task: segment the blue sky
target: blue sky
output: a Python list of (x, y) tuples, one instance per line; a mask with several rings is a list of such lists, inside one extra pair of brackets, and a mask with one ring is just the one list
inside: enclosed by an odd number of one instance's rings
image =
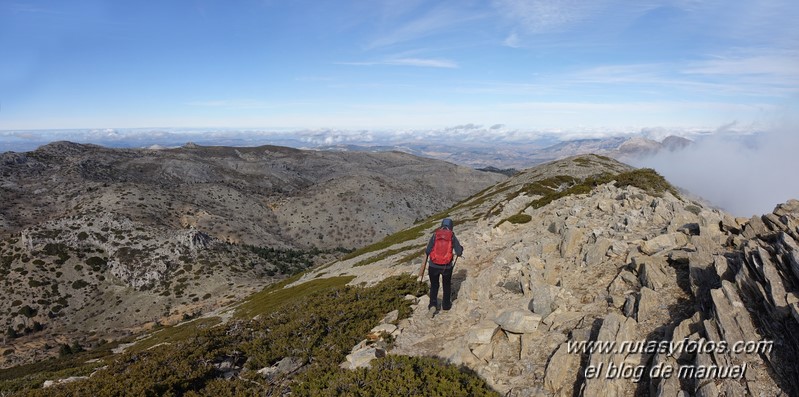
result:
[(416, 0), (310, 1), (30, 1), (0, 0), (0, 130), (161, 127), (244, 128), (430, 129), (471, 123), (533, 131), (633, 131), (645, 128), (710, 129), (733, 125), (742, 130), (764, 128), (796, 110), (799, 102), (799, 1), (786, 1), (572, 1), (420, 1)]

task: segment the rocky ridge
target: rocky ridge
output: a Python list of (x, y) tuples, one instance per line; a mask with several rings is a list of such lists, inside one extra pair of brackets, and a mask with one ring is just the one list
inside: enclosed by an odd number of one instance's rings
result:
[[(472, 368), (503, 396), (598, 395), (707, 396), (724, 395), (797, 395), (799, 388), (796, 365), (799, 360), (799, 298), (799, 200), (778, 205), (773, 213), (750, 219), (735, 219), (723, 212), (677, 197), (674, 191), (651, 189), (640, 181), (627, 185), (607, 181), (578, 190), (573, 179), (605, 173), (616, 174), (616, 179), (624, 179), (632, 169), (605, 157), (585, 156), (550, 163), (526, 171), (453, 207), (447, 214), (456, 221), (456, 233), (466, 249), (454, 272), (454, 309), (427, 319), (427, 296), (418, 300), (413, 316), (397, 323), (392, 354), (435, 356)], [(331, 275), (354, 275), (352, 284), (373, 283), (389, 275), (415, 273), (421, 263), (421, 251), (436, 222), (432, 222), (419, 233), (382, 250), (376, 250), (311, 272), (298, 282)], [(363, 366), (382, 353), (365, 341), (353, 350), (352, 357), (367, 358), (342, 364), (349, 367)], [(609, 342), (639, 346), (604, 351), (579, 348), (582, 343)], [(727, 348), (740, 342), (760, 351), (734, 352)], [(697, 351), (687, 346), (712, 346)], [(654, 369), (672, 368), (672, 373), (659, 372)]]

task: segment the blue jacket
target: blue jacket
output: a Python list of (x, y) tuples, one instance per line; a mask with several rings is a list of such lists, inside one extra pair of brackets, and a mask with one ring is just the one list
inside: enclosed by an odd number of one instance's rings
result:
[[(454, 253), (458, 256), (462, 256), (463, 248), (459, 242), (453, 231), (452, 240), (452, 245)], [(429, 258), (429, 256), (433, 249), (435, 241), (435, 232), (431, 237), (428, 243), (426, 250), (426, 254)], [(448, 268), (452, 266), (452, 262), (445, 264), (436, 264), (431, 261), (429, 263), (429, 267), (440, 269), (444, 269)]]

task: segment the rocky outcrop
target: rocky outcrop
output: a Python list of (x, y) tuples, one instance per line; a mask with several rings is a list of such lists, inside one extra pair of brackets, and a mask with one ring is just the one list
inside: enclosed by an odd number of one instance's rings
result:
[[(798, 395), (796, 364), (799, 359), (799, 296), (796, 291), (799, 284), (799, 201), (779, 205), (772, 214), (748, 220), (735, 219), (724, 213), (665, 193), (658, 196), (634, 187), (593, 186), (589, 194), (565, 196), (539, 208), (527, 207), (510, 185), (499, 199), (449, 212), (453, 219), (477, 219), (455, 227), (468, 255), (457, 263), (454, 308), (431, 319), (425, 317), (426, 297), (422, 297), (411, 318), (399, 322), (394, 349), (389, 354), (435, 355), (473, 369), (503, 396), (637, 395), (668, 396), (763, 395)], [(332, 274), (354, 274), (353, 284), (368, 283), (395, 272), (416, 273), (418, 267), (399, 262), (399, 255), (353, 270), (346, 261), (324, 269)], [(508, 216), (503, 203), (522, 209), (532, 220), (522, 224), (500, 223), (501, 216)], [(518, 178), (549, 174), (552, 169), (525, 171)], [(732, 351), (735, 344), (760, 351)], [(416, 241), (422, 247), (426, 236)]]

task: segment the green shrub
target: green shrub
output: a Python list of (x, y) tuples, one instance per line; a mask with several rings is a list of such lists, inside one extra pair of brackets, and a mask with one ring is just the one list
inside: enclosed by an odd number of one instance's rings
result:
[(701, 213), (701, 209), (699, 206), (693, 205), (689, 205), (685, 207), (685, 210), (694, 214), (695, 215), (699, 215), (700, 211)]
[(103, 258), (95, 256), (93, 256), (85, 260), (86, 264), (91, 267), (91, 269), (98, 272), (103, 270), (107, 265), (107, 260)]
[(85, 287), (89, 285), (89, 283), (88, 283), (82, 279), (78, 279), (80, 280), (75, 280), (72, 284), (72, 288), (75, 289), (80, 289)]
[(679, 194), (673, 186), (654, 170), (649, 168), (643, 168), (621, 173), (613, 177), (616, 181), (615, 186), (618, 187), (634, 186), (646, 191), (651, 194), (660, 196), (663, 192), (668, 192), (679, 198)]
[(465, 368), (447, 364), (440, 359), (428, 357), (414, 357), (389, 355), (383, 358), (372, 361), (371, 367), (352, 370), (339, 369), (331, 371), (311, 370), (301, 375), (300, 380), (292, 390), (292, 395), (301, 396), (335, 396), (344, 395), (369, 396), (500, 396), (473, 372)]
[[(201, 319), (161, 330), (132, 348), (88, 379), (45, 390), (36, 388), (42, 383), (26, 386), (27, 395), (221, 395), (275, 395), (290, 392), (305, 395), (327, 392), (320, 388), (326, 378), (333, 384), (348, 384), (351, 374), (337, 367), (352, 347), (388, 312), (399, 309), (401, 319), (410, 315), (410, 301), (403, 298), (407, 294), (422, 295), (427, 287), (408, 275), (389, 278), (370, 288), (340, 285), (342, 279), (326, 284), (319, 280), (289, 288), (275, 287), (262, 294), (267, 300), (278, 301), (267, 306), (261, 306), (258, 320), (234, 319), (224, 326), (215, 327)], [(416, 390), (441, 390), (461, 394), (483, 395), (490, 392), (485, 383), (472, 374), (430, 359), (406, 358), (392, 358), (377, 363), (387, 362), (386, 367), (368, 376), (385, 381), (387, 385), (365, 390), (391, 390), (406, 383)], [(242, 379), (224, 380), (213, 364), (228, 361), (254, 369), (272, 365), (283, 357), (300, 357), (307, 365), (296, 375), (287, 375), (270, 383), (252, 371)], [(419, 389), (425, 383), (428, 389)], [(405, 380), (410, 373), (414, 378)], [(443, 389), (435, 385), (447, 385)]]
[(18, 313), (28, 318), (34, 317), (37, 313), (38, 311), (28, 305), (24, 305), (18, 312)]
[(516, 214), (511, 216), (506, 220), (509, 222), (515, 224), (522, 224), (530, 222), (532, 220), (532, 216), (529, 215), (524, 213), (519, 213), (521, 214)]

